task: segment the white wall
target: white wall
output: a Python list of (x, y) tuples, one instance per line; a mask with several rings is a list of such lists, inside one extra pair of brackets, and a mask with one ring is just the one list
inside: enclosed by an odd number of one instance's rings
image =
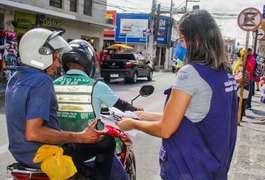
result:
[[(12, 0), (14, 8), (7, 8), (13, 10), (5, 10), (4, 8), (5, 14), (5, 29), (13, 28), (11, 22), (14, 18), (14, 11), (24, 11), (21, 9), (26, 8), (26, 13), (32, 13), (34, 14), (39, 12), (28, 12), (33, 11), (34, 7), (42, 8), (45, 10), (50, 10), (50, 12), (55, 12), (54, 14), (44, 14), (48, 17), (51, 17), (57, 19), (63, 19), (63, 26), (62, 28), (66, 30), (66, 33), (62, 36), (66, 39), (72, 39), (81, 38), (82, 35), (90, 37), (94, 37), (96, 41), (96, 47), (99, 51), (103, 45), (103, 29), (102, 25), (105, 25), (106, 17), (105, 19), (106, 4), (106, 0), (98, 1), (93, 1), (92, 8), (92, 16), (88, 16), (83, 14), (84, 0), (78, 0), (77, 12), (71, 12), (69, 6), (70, 8), (70, 0), (63, 0), (62, 8), (53, 7), (49, 5), (49, 0)], [(68, 19), (64, 15), (69, 15), (77, 20), (76, 21)], [(56, 12), (64, 13), (65, 14), (58, 17), (56, 16)], [(10, 1), (6, 1), (7, 4)]]
[(4, 9), (3, 12), (4, 10), (4, 30), (7, 30), (14, 31), (14, 28), (11, 22), (14, 18), (14, 16), (15, 12), (11, 10)]
[(87, 23), (80, 22), (68, 20), (69, 21), (64, 20), (63, 23), (63, 29), (67, 30), (66, 31), (63, 35), (63, 36), (66, 40), (69, 39), (80, 39), (82, 35), (83, 36), (87, 36), (97, 38), (99, 38), (98, 42), (94, 42), (97, 44), (95, 44), (98, 51), (99, 51), (103, 45), (103, 29), (97, 28), (92, 26)]
[(76, 1), (78, 2), (77, 12), (71, 12), (69, 6), (70, 8), (70, 0), (63, 0), (62, 8), (58, 8), (50, 6), (49, 4), (49, 0), (12, 0), (12, 1), (34, 6), (58, 12), (76, 16), (76, 20), (93, 23), (105, 23), (106, 19), (105, 17), (106, 5), (106, 0), (99, 1), (95, 1), (92, 6), (92, 16), (84, 15), (83, 12), (84, 0), (80, 0)]

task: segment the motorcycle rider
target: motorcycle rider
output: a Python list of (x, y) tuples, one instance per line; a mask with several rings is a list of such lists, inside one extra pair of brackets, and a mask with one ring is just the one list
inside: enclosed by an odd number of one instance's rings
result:
[(8, 82), (6, 90), (5, 103), (6, 114), (9, 142), (9, 149), (15, 159), (20, 163), (27, 166), (35, 168), (39, 168), (40, 164), (33, 163), (33, 159), (37, 151), (42, 144), (62, 145), (64, 149), (64, 154), (71, 156), (77, 169), (84, 164), (82, 162), (96, 156), (95, 164), (93, 170), (92, 179), (109, 179), (111, 169), (115, 150), (115, 142), (113, 138), (104, 131), (99, 131), (94, 129), (98, 120), (94, 120), (91, 124), (86, 126), (80, 132), (66, 131), (61, 131), (59, 127), (59, 122), (57, 118), (57, 110), (58, 106), (51, 77), (60, 66), (59, 59), (59, 53), (71, 50), (71, 48), (64, 39), (60, 36), (61, 32), (53, 32), (49, 30), (41, 28), (37, 28), (28, 31), (22, 38), (20, 42), (19, 49), (21, 61), (25, 66), (18, 67), (17, 71)]
[[(100, 118), (101, 105), (104, 104), (108, 106), (117, 108), (123, 111), (128, 110), (132, 111), (141, 110), (133, 106), (129, 103), (119, 98), (111, 89), (108, 85), (100, 81), (97, 81), (89, 77), (91, 71), (95, 60), (95, 55), (94, 48), (86, 40), (77, 39), (70, 42), (69, 44), (72, 48), (72, 50), (63, 54), (62, 57), (62, 65), (66, 74), (54, 81), (54, 85), (59, 105), (58, 117), (60, 121), (61, 128), (67, 130), (80, 131), (86, 126), (88, 122), (94, 119), (95, 117)], [(120, 161), (115, 157), (114, 159), (111, 177), (116, 180), (119, 179), (127, 179), (127, 175)]]

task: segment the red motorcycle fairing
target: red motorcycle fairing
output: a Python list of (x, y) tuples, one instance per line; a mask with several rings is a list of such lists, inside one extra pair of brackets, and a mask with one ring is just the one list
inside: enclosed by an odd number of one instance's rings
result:
[(16, 180), (49, 180), (48, 176), (43, 172), (39, 169), (29, 168), (23, 166), (22, 164), (18, 163), (14, 163), (8, 166), (7, 165), (7, 170), (11, 172), (12, 177)]

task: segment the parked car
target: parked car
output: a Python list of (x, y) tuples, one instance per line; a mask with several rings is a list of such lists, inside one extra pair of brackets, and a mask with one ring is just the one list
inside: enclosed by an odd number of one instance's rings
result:
[(111, 58), (109, 60), (105, 60), (101, 62), (100, 70), (101, 76), (102, 77), (103, 77), (105, 82), (108, 83), (113, 79), (120, 78), (124, 78), (126, 82), (131, 82), (135, 83), (137, 82), (137, 78), (142, 77), (147, 77), (147, 80), (151, 81), (153, 78), (153, 70), (151, 66), (149, 61), (145, 60), (145, 59), (141, 54), (133, 53), (123, 53), (119, 54), (113, 54)]

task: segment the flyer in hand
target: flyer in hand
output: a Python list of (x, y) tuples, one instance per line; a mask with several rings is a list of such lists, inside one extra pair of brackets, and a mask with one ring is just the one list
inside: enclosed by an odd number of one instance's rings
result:
[[(137, 115), (130, 111), (127, 111), (123, 112), (116, 108), (112, 107), (113, 108), (109, 108), (110, 115), (105, 115), (101, 114), (100, 117), (101, 121), (106, 125), (109, 125), (114, 127), (118, 129), (120, 129), (116, 124), (116, 122), (122, 120), (122, 117), (127, 118), (132, 118), (137, 120), (138, 119)], [(135, 129), (133, 130), (126, 131), (126, 133), (135, 137), (140, 131)]]

